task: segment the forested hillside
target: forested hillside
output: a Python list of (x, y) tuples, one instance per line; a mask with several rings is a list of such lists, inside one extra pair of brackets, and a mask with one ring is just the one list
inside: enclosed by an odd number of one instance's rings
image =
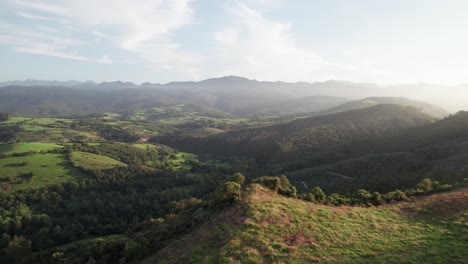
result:
[(395, 104), (405, 106), (411, 106), (418, 109), (422, 112), (430, 116), (437, 118), (442, 118), (450, 114), (445, 110), (437, 106), (424, 102), (412, 100), (406, 98), (398, 97), (370, 97), (364, 99), (348, 102), (343, 104), (320, 112), (319, 114), (327, 114), (347, 111), (352, 110), (365, 108), (381, 104)]
[(394, 105), (379, 105), (373, 107), (329, 115), (300, 119), (282, 124), (231, 131), (202, 138), (186, 137), (156, 137), (151, 140), (161, 142), (191, 151), (206, 152), (228, 155), (244, 155), (253, 157), (263, 163), (279, 156), (287, 157), (297, 155), (297, 153), (312, 151), (317, 148), (323, 148), (330, 145), (350, 143), (376, 136), (391, 135), (408, 128), (424, 125), (434, 121), (434, 119), (420, 112), (416, 108)]
[(468, 167), (468, 116), (468, 112), (460, 112), (437, 122), (406, 130), (392, 136), (369, 139), (353, 144), (340, 145), (318, 151), (308, 153), (289, 162), (278, 161), (272, 165), (272, 170), (281, 173), (286, 173), (301, 190), (315, 184), (320, 185), (326, 189), (344, 191), (360, 187), (370, 188), (382, 191), (402, 187), (408, 187), (425, 177), (431, 177), (438, 180), (447, 180), (454, 181), (463, 179), (467, 175)]

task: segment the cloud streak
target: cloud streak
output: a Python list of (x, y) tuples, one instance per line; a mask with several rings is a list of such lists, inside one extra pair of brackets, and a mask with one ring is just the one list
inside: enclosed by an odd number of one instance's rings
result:
[[(106, 41), (99, 44), (130, 52), (156, 69), (178, 68), (185, 69), (188, 74), (193, 75), (196, 71), (198, 55), (180, 50), (180, 45), (172, 41), (171, 34), (175, 31), (192, 23), (193, 12), (190, 6), (190, 0), (155, 0), (151, 1), (143, 0), (128, 1), (124, 0), (108, 1), (97, 1), (91, 0), (73, 1), (69, 0), (61, 1), (54, 0), (44, 1), (15, 0), (7, 2), (17, 10), (16, 14), (22, 18), (36, 21), (35, 29), (39, 32), (33, 32), (26, 27), (19, 25), (8, 25), (8, 28), (0, 28), (0, 43), (12, 45), (17, 52), (39, 54), (75, 60), (111, 63), (113, 61), (105, 54), (98, 55), (98, 60), (78, 51), (91, 47), (97, 37)], [(10, 30), (14, 26), (18, 30)]]

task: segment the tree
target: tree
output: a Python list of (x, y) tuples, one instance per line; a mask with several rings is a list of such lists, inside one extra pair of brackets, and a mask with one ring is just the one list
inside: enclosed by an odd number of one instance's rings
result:
[(251, 182), (260, 184), (274, 191), (278, 191), (279, 187), (280, 189), (281, 183), (280, 178), (271, 176), (264, 176), (255, 179)]
[(0, 121), (6, 121), (10, 119), (10, 114), (8, 113), (0, 113)]
[(332, 204), (336, 206), (342, 204), (341, 197), (338, 193), (333, 193), (326, 198), (327, 204)]
[(326, 195), (323, 191), (319, 186), (315, 186), (317, 187), (314, 187), (311, 193), (314, 195), (316, 201), (321, 202), (325, 201), (326, 199)]
[(30, 240), (26, 239), (21, 236), (15, 236), (12, 241), (10, 241), (6, 250), (6, 254), (7, 258), (12, 263), (23, 263), (31, 254), (31, 246), (32, 244)]
[(228, 181), (217, 188), (215, 195), (215, 205), (231, 204), (239, 200), (240, 200), (241, 194), (241, 186), (237, 183)]
[(353, 198), (355, 199), (352, 199), (354, 204), (366, 204), (371, 200), (372, 196), (372, 194), (368, 191), (364, 189), (359, 189), (354, 193)]
[(416, 187), (417, 191), (421, 193), (428, 193), (432, 191), (433, 189), (433, 183), (431, 179), (427, 178), (424, 178)]
[(233, 175), (229, 177), (229, 181), (237, 183), (241, 186), (244, 184), (245, 180), (245, 176), (243, 174), (239, 173), (234, 173)]
[(380, 205), (384, 203), (382, 202), (384, 202), (382, 197), (381, 197), (380, 193), (376, 192), (373, 192), (372, 194), (371, 203), (374, 205)]

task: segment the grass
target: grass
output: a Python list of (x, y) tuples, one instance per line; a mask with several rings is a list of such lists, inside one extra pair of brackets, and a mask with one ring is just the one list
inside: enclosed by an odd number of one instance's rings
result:
[(23, 117), (11, 117), (9, 120), (1, 122), (0, 123), (7, 124), (15, 124), (19, 122), (23, 122), (26, 121), (31, 120), (31, 118)]
[(319, 205), (280, 196), (255, 184), (250, 191), (238, 204), (215, 217), (195, 231), (176, 241), (143, 263), (157, 260), (161, 263), (189, 262), (194, 263), (466, 263), (468, 256), (466, 249), (468, 244), (468, 205), (466, 201), (468, 189), (445, 194), (439, 194), (428, 197), (414, 198), (409, 202), (367, 208), (346, 206), (338, 207)]
[[(8, 157), (0, 159), (0, 185), (5, 186), (12, 186), (9, 191), (25, 189), (36, 189), (69, 181), (81, 179), (87, 176), (71, 165), (64, 154), (36, 154), (22, 157)], [(12, 183), (7, 180), (10, 178), (18, 175), (22, 173), (33, 173), (33, 177), (28, 181), (24, 181), (20, 183)], [(0, 189), (0, 192), (5, 190)]]
[(21, 141), (32, 142), (68, 142), (76, 138), (87, 138), (90, 142), (101, 139), (94, 133), (84, 132), (66, 128), (46, 128), (38, 126), (34, 131), (28, 130), (24, 131), (19, 134), (19, 138)]
[(108, 157), (103, 156), (85, 152), (74, 151), (71, 155), (71, 161), (76, 167), (80, 167), (86, 169), (95, 170), (97, 169), (102, 170), (107, 169), (111, 169), (118, 166), (126, 166), (126, 164)]
[(146, 150), (147, 148), (151, 148), (156, 146), (152, 144), (147, 144), (139, 143), (137, 144), (133, 144), (132, 146), (142, 149)]
[(57, 148), (61, 148), (62, 146), (54, 144), (48, 143), (43, 143), (33, 142), (31, 143), (22, 143), (10, 144), (0, 145), (0, 153), (2, 154), (23, 153), (31, 151), (35, 151), (36, 152), (52, 150)]
[(184, 152), (180, 152), (176, 154), (176, 158), (172, 160), (172, 164), (173, 164), (175, 170), (183, 170), (188, 171), (191, 169), (191, 165), (188, 164), (187, 161), (198, 159), (198, 155), (192, 153)]
[(24, 125), (22, 125), (21, 128), (23, 131), (29, 132), (40, 131), (49, 129), (51, 128), (40, 126)]

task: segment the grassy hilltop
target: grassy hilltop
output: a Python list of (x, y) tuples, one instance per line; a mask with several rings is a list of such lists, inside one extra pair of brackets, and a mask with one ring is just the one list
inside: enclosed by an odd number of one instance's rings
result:
[(409, 201), (370, 208), (343, 206), (337, 207), (311, 203), (282, 196), (259, 185), (253, 185), (240, 201), (234, 206), (212, 217), (197, 229), (186, 235), (176, 239), (156, 254), (142, 262), (145, 263), (371, 263), (464, 263), (468, 258), (466, 248), (468, 236), (468, 205), (466, 201), (468, 194), (467, 188), (451, 192), (413, 198)]

